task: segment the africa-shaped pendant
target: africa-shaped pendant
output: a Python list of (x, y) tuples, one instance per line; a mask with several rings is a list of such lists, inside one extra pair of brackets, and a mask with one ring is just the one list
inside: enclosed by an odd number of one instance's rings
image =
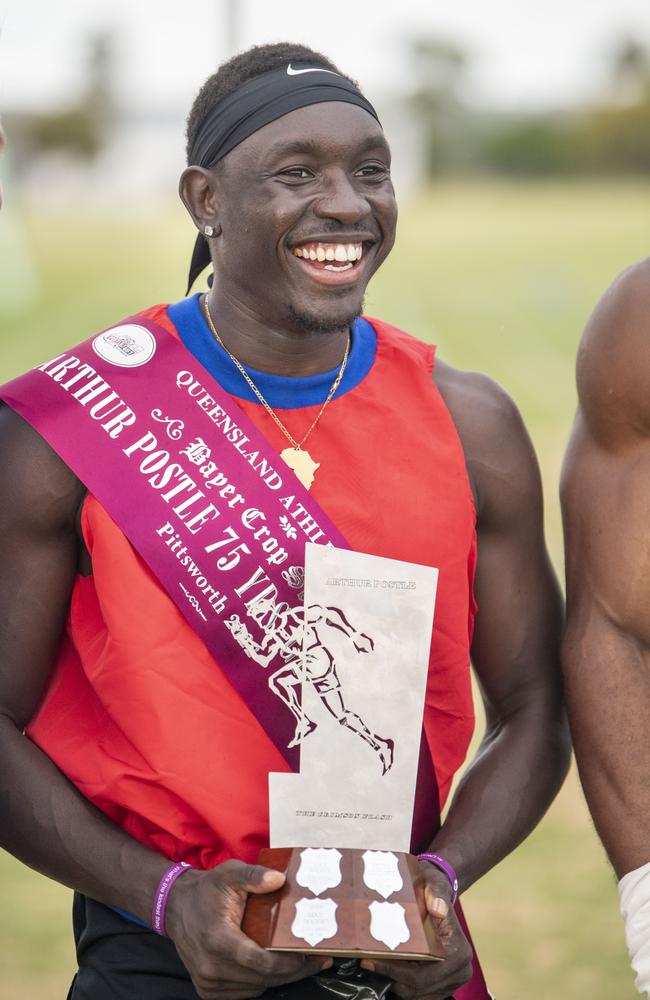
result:
[(315, 462), (307, 452), (301, 449), (287, 447), (280, 453), (281, 457), (285, 462), (294, 472), (296, 476), (308, 491), (313, 483), (315, 472), (319, 468), (320, 463)]

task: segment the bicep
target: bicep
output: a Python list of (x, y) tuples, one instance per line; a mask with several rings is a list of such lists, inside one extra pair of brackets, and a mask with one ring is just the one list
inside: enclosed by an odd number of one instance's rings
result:
[(650, 643), (650, 618), (648, 611), (650, 588), (650, 439), (639, 439), (618, 450), (610, 450), (594, 439), (580, 414), (576, 420), (562, 475), (562, 501), (566, 545), (567, 591), (572, 628), (596, 605), (622, 630)]
[(565, 682), (575, 747), (581, 776), (598, 831), (619, 875), (649, 860), (644, 828), (650, 803), (650, 742), (646, 736), (650, 711), (650, 516), (650, 444), (642, 441), (617, 453), (599, 445), (578, 416), (564, 469), (562, 495), (566, 538), (568, 617), (563, 647)]
[(47, 679), (64, 624), (77, 565), (78, 551), (75, 518), (82, 494), (80, 483), (30, 427), (10, 410), (3, 407), (0, 411), (0, 461), (3, 472), (0, 488), (0, 710), (22, 728), (33, 714)]

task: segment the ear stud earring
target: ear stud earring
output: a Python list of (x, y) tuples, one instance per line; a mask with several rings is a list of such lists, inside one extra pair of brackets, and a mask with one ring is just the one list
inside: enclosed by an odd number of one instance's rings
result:
[(210, 225), (205, 225), (204, 229), (204, 233), (206, 237), (213, 237), (214, 235), (214, 227)]

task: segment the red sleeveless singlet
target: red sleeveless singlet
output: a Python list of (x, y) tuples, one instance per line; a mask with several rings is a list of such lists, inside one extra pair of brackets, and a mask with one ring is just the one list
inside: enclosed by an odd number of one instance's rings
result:
[[(66, 628), (46, 693), (26, 732), (86, 796), (136, 839), (171, 858), (207, 868), (232, 857), (254, 862), (260, 848), (268, 843), (267, 773), (286, 770), (288, 765), (144, 563), (93, 496), (87, 496), (82, 513), (82, 529), (93, 567), (93, 576), (76, 578)], [(472, 588), (476, 557), (475, 513), (461, 445), (449, 412), (432, 379), (435, 349), (382, 322), (371, 320), (377, 336), (376, 358), (368, 374), (355, 387), (331, 401), (310, 442), (310, 451), (320, 464), (311, 493), (356, 551), (439, 567), (439, 577), (423, 725), (435, 769), (441, 806), (445, 801), (453, 775), (464, 760), (474, 724), (469, 665), (469, 653), (475, 609)], [(235, 400), (278, 452), (288, 443), (260, 404)], [(275, 411), (297, 439), (317, 414), (318, 406)], [(142, 313), (178, 336), (163, 305)]]

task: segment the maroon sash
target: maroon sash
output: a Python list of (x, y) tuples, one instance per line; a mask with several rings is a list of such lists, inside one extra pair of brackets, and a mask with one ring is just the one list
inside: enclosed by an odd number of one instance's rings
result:
[(234, 615), (243, 622), (251, 605), (261, 600), (296, 602), (296, 584), (302, 580), (306, 541), (349, 548), (344, 538), (236, 404), (173, 336), (149, 319), (134, 317), (6, 384), (0, 392), (3, 399), (33, 426), (102, 504), (151, 569), (294, 770), (299, 766), (299, 748), (287, 749), (293, 733), (291, 714), (277, 712), (277, 700), (259, 677), (228, 624)]

